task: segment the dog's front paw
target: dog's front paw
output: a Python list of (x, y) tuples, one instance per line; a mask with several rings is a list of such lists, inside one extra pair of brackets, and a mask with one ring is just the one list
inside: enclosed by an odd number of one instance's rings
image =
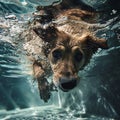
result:
[(49, 98), (50, 100), (51, 93), (48, 86), (47, 85), (45, 89), (42, 89), (38, 92), (40, 92), (40, 97), (44, 102), (48, 102)]
[(43, 79), (38, 82), (39, 90), (40, 97), (44, 102), (48, 102), (48, 101), (50, 98), (51, 94), (49, 86), (49, 84), (46, 78)]

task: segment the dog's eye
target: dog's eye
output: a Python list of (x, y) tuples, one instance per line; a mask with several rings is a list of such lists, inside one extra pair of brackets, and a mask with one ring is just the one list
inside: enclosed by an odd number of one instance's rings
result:
[(62, 51), (60, 50), (54, 50), (52, 53), (53, 56), (55, 60), (61, 59), (62, 57)]
[(78, 49), (75, 51), (74, 58), (77, 62), (80, 62), (83, 56), (83, 55), (79, 49)]

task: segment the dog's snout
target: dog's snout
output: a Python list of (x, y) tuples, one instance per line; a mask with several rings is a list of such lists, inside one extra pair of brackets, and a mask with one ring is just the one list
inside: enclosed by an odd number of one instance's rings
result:
[(74, 78), (71, 79), (61, 78), (59, 82), (60, 82), (60, 86), (59, 84), (60, 89), (61, 89), (65, 92), (66, 92), (74, 88), (77, 84), (77, 80), (78, 79)]
[(65, 73), (68, 78), (71, 74), (71, 71), (70, 73), (69, 71)]
[(65, 76), (65, 77), (69, 77), (73, 75), (72, 71), (64, 71), (64, 70), (59, 73)]

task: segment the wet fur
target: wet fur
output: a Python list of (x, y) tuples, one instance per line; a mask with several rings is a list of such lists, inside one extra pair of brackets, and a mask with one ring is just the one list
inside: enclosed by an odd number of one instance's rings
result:
[[(29, 28), (25, 31), (20, 36), (24, 42), (23, 46), (26, 51), (33, 62), (33, 69), (34, 75), (38, 82), (38, 86), (41, 98), (46, 102), (47, 102), (50, 97), (50, 87), (48, 82), (47, 81), (46, 77), (51, 76), (49, 75), (53, 74), (53, 83), (57, 86), (59, 83), (59, 79), (62, 77), (66, 79), (70, 79), (75, 78), (79, 81), (80, 77), (79, 79), (78, 73), (80, 69), (81, 71), (89, 62), (92, 56), (97, 50), (99, 48), (108, 49), (107, 45), (106, 40), (95, 37), (90, 27), (90, 23), (92, 23), (97, 22), (98, 16), (95, 11), (89, 9), (89, 11), (83, 10), (82, 10), (78, 7), (80, 6), (74, 5), (72, 9), (70, 5), (73, 2), (67, 2), (64, 0), (61, 4), (55, 6), (41, 7), (40, 6), (36, 9), (39, 11), (35, 14), (34, 13), (34, 18), (33, 22), (29, 24)], [(62, 58), (59, 60), (57, 62), (53, 56), (53, 51), (58, 50), (62, 51)], [(80, 61), (79, 62), (74, 59), (76, 53), (74, 52), (79, 51), (80, 51), (83, 55)], [(65, 7), (67, 3), (68, 7)], [(69, 76), (68, 74), (69, 71)]]

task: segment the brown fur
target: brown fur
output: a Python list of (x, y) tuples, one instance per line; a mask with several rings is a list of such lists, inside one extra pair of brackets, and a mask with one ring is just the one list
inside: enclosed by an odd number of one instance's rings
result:
[[(46, 79), (46, 77), (50, 76), (52, 72), (53, 74), (53, 83), (61, 88), (61, 78), (64, 84), (65, 83), (62, 87), (66, 86), (65, 87), (69, 90), (75, 87), (79, 81), (80, 79), (78, 75), (79, 70), (82, 70), (89, 62), (92, 56), (97, 50), (99, 48), (107, 49), (107, 45), (106, 40), (95, 37), (92, 33), (90, 27), (90, 23), (96, 20), (97, 16), (96, 13), (86, 11), (76, 8), (61, 8), (65, 1), (63, 1), (62, 5), (59, 5), (51, 7), (46, 7), (44, 8), (38, 7), (39, 12), (40, 11), (42, 10), (42, 16), (41, 13), (36, 16), (41, 18), (37, 20), (36, 19), (30, 24), (30, 28), (21, 35), (24, 39), (24, 48), (28, 53), (28, 55), (32, 57), (33, 61), (33, 67), (34, 75), (37, 80), (41, 98), (46, 102), (50, 97), (50, 89), (49, 84)], [(47, 24), (45, 23), (51, 22), (51, 19), (55, 19), (53, 23)], [(44, 15), (45, 12), (47, 15), (47, 19)], [(71, 88), (72, 84), (76, 84), (73, 87), (72, 86)], [(54, 12), (53, 12), (56, 8), (55, 15)], [(47, 27), (43, 26), (45, 25), (49, 25)], [(61, 90), (66, 91), (68, 91), (64, 89), (63, 89)], [(71, 83), (75, 81), (77, 82), (75, 83)], [(48, 11), (49, 9), (49, 13), (47, 13)]]

